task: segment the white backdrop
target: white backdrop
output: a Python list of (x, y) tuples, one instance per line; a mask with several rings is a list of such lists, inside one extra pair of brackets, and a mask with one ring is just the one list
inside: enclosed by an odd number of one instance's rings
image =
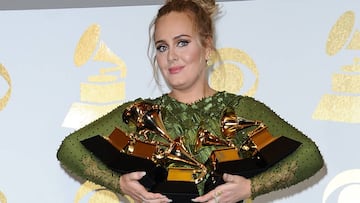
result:
[[(101, 68), (117, 66), (116, 60), (123, 62), (127, 71), (126, 76), (122, 78), (116, 75), (118, 81), (126, 87), (118, 92), (125, 95), (123, 99), (111, 103), (119, 103), (139, 97), (157, 97), (161, 92), (152, 80), (152, 73), (146, 54), (148, 35), (148, 25), (159, 6), (40, 10), (0, 11), (0, 102), (0, 203), (35, 202), (69, 203), (76, 202), (121, 202), (121, 198), (106, 199), (110, 195), (87, 183), (83, 184), (70, 177), (60, 166), (56, 158), (56, 152), (63, 138), (83, 123), (75, 119), (89, 119), (92, 115), (82, 111), (82, 117), (73, 105), (87, 106), (97, 106), (100, 111), (104, 109), (102, 104), (82, 100), (80, 88), (81, 83), (91, 83), (89, 76), (99, 75)], [(303, 1), (287, 0), (256, 0), (240, 2), (221, 2), (223, 15), (217, 22), (217, 46), (226, 50), (234, 49), (245, 54), (254, 61), (257, 74), (252, 73), (246, 63), (234, 57), (232, 63), (244, 72), (245, 85), (236, 93), (243, 94), (258, 78), (258, 84), (253, 96), (269, 105), (281, 116), (313, 139), (318, 145), (328, 166), (313, 178), (285, 191), (276, 192), (257, 198), (252, 202), (336, 202), (343, 203), (360, 201), (360, 159), (358, 155), (360, 112), (360, 84), (359, 73), (360, 41), (357, 34), (360, 27), (360, 2), (353, 0), (336, 1), (332, 0)], [(98, 35), (92, 33), (91, 37), (97, 37), (116, 55), (115, 60), (104, 62), (95, 61), (91, 58), (79, 67), (74, 62), (75, 50), (86, 30), (94, 26), (100, 29)]]

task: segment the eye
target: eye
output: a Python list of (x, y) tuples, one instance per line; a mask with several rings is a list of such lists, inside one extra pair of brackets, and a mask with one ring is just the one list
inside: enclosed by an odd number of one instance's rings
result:
[(180, 40), (177, 45), (179, 47), (183, 47), (188, 45), (189, 43), (189, 41), (187, 40)]
[(167, 50), (167, 46), (163, 45), (158, 45), (156, 48), (157, 51), (160, 52), (165, 52)]

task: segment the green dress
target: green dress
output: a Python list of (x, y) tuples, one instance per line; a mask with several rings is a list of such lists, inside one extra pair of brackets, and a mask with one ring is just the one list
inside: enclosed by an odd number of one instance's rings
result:
[[(252, 199), (263, 194), (288, 187), (304, 180), (315, 174), (324, 164), (323, 159), (316, 145), (312, 140), (280, 117), (264, 104), (250, 97), (236, 95), (225, 92), (218, 92), (212, 96), (205, 98), (191, 104), (186, 104), (179, 102), (165, 94), (160, 97), (153, 99), (138, 99), (121, 105), (109, 113), (86, 126), (72, 133), (64, 139), (57, 153), (57, 158), (68, 172), (81, 178), (102, 185), (111, 190), (117, 193), (121, 193), (119, 185), (119, 178), (121, 174), (116, 173), (110, 170), (81, 145), (80, 141), (87, 138), (97, 135), (108, 136), (116, 127), (127, 133), (136, 132), (136, 126), (132, 124), (126, 124), (122, 119), (122, 115), (125, 109), (136, 101), (144, 100), (160, 106), (163, 121), (168, 134), (174, 138), (180, 136), (184, 137), (186, 148), (195, 156), (197, 160), (203, 163), (208, 159), (211, 153), (215, 148), (212, 146), (205, 146), (194, 154), (194, 148), (198, 131), (200, 126), (215, 135), (221, 135), (220, 122), (224, 108), (231, 107), (237, 116), (252, 120), (258, 120), (263, 122), (267, 126), (270, 133), (274, 136), (285, 136), (303, 143), (297, 150), (264, 172), (257, 175), (251, 178), (252, 189)], [(236, 143), (240, 143), (248, 136), (243, 132), (239, 132), (236, 138)], [(202, 184), (199, 184), (200, 195), (202, 192)]]

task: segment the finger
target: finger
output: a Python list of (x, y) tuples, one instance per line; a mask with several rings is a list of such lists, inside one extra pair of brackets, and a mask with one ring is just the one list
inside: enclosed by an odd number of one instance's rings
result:
[(143, 201), (141, 202), (156, 203), (164, 203), (171, 202), (173, 201), (169, 199), (165, 196), (161, 194), (157, 193), (149, 193), (150, 195), (150, 197), (147, 193), (147, 196), (142, 199)]
[(222, 191), (217, 188), (213, 190), (204, 195), (200, 196), (191, 200), (194, 202), (216, 202), (219, 198), (222, 193)]
[(212, 198), (212, 196), (208, 194), (201, 196), (195, 198), (190, 201), (194, 202), (207, 202), (211, 200)]
[(168, 203), (173, 201), (167, 198), (161, 198), (159, 199), (145, 199), (140, 202), (145, 203)]
[(223, 180), (226, 182), (235, 182), (235, 176), (230, 174), (224, 173), (223, 176)]
[(145, 201), (145, 199), (142, 194), (137, 192), (135, 193), (133, 193), (129, 192), (128, 195), (129, 196), (135, 201), (133, 202), (143, 202), (144, 199)]
[(156, 193), (146, 192), (147, 193), (143, 193), (143, 199), (148, 200), (153, 200), (160, 199), (160, 200), (164, 199), (168, 199), (166, 196), (160, 193)]

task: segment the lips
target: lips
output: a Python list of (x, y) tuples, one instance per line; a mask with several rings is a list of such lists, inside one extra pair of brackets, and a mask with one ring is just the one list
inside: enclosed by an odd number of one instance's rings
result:
[(176, 74), (180, 72), (184, 67), (185, 66), (176, 66), (169, 68), (169, 73), (172, 74)]

